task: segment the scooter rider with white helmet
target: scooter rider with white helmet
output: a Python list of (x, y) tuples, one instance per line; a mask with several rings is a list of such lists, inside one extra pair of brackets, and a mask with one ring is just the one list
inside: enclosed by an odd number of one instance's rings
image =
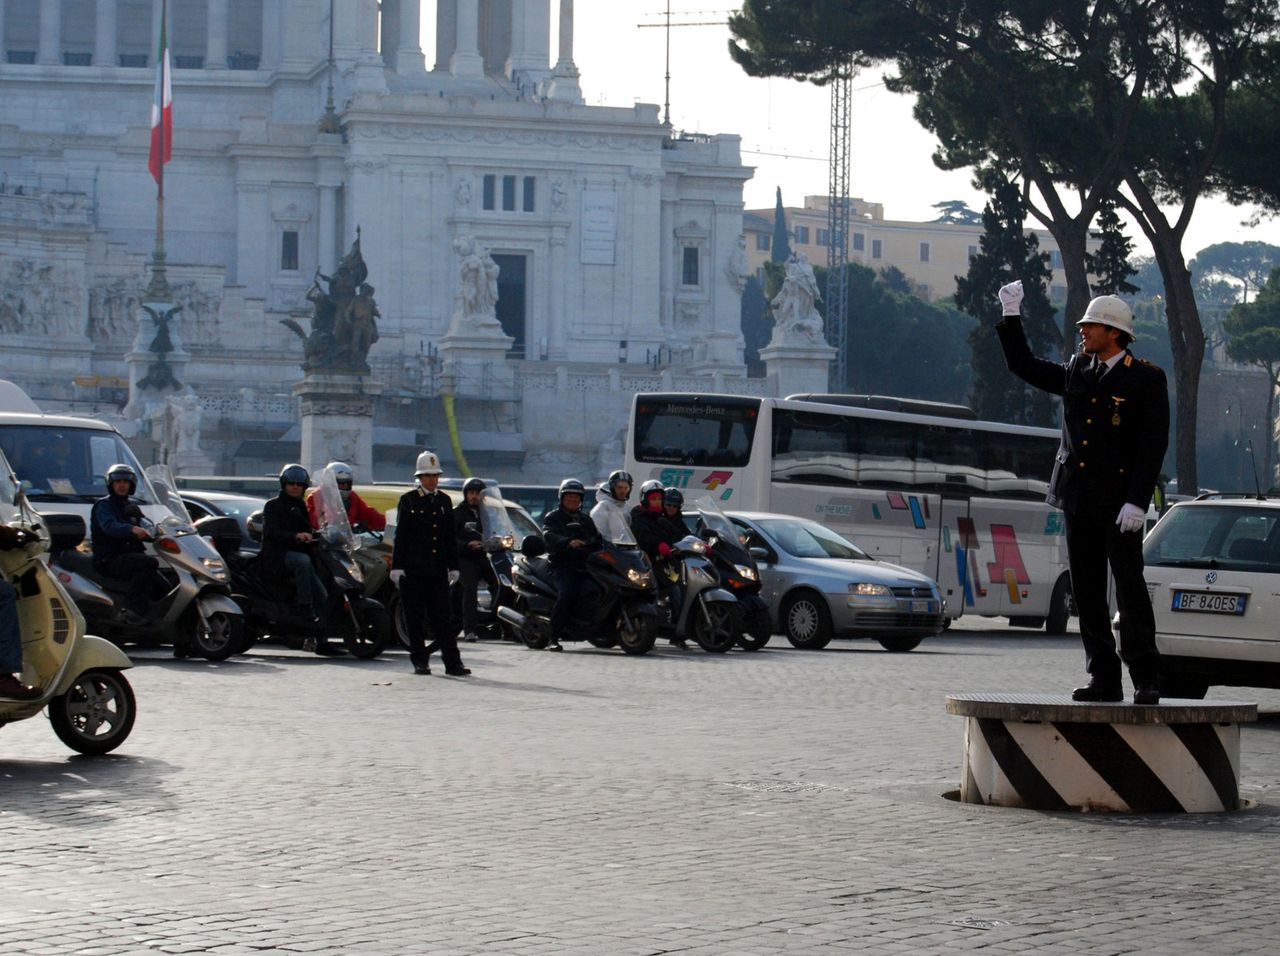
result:
[[(404, 606), (414, 674), (425, 675), (431, 674), (429, 663), (431, 654), (439, 648), (448, 676), (466, 676), (472, 672), (464, 666), (457, 644), (458, 624), (453, 614), (449, 592), (449, 585), (458, 579), (458, 563), (451, 498), (437, 489), (442, 470), (435, 452), (425, 451), (418, 456), (415, 468), (416, 487), (402, 495), (398, 503), (391, 576), (399, 589)], [(432, 639), (429, 645), (425, 640), (429, 629)]]
[[(339, 461), (331, 461), (326, 466), (333, 474), (345, 507), (349, 524), (355, 529), (358, 524), (375, 531), (383, 531), (387, 525), (385, 515), (369, 505), (353, 490), (354, 472), (350, 465)], [(313, 526), (319, 527), (316, 496), (312, 495), (307, 500), (308, 510)]]
[(597, 491), (597, 503), (591, 511), (590, 517), (605, 541), (617, 541), (620, 535), (629, 529), (631, 522), (627, 504), (633, 482), (632, 477), (627, 471), (616, 470), (611, 473), (606, 481)]

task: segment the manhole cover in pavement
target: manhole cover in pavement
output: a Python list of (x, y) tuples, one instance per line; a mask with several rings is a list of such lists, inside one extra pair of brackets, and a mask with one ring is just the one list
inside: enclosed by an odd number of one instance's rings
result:
[(815, 783), (809, 783), (797, 781), (766, 781), (737, 780), (724, 782), (726, 785), (740, 789), (756, 792), (781, 793), (812, 793), (844, 790), (844, 788)]
[(956, 920), (950, 922), (953, 925), (975, 929), (988, 930), (1008, 926), (1011, 924), (1007, 921), (995, 919), (973, 917), (971, 916)]

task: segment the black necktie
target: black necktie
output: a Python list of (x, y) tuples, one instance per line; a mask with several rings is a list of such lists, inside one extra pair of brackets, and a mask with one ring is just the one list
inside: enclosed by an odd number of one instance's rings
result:
[(1106, 363), (1100, 360), (1096, 360), (1092, 370), (1095, 383), (1099, 381), (1108, 369)]

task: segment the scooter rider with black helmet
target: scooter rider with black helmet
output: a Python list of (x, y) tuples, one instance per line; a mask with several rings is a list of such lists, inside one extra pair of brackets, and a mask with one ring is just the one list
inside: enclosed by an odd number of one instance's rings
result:
[(568, 478), (560, 483), (558, 494), (559, 506), (545, 515), (543, 521), (544, 538), (557, 586), (557, 598), (550, 617), (551, 640), (547, 650), (562, 650), (560, 640), (572, 616), (574, 608), (586, 577), (586, 564), (588, 556), (602, 546), (601, 536), (590, 516), (581, 510), (585, 492), (583, 484), (576, 479)]
[[(95, 569), (101, 574), (128, 582), (124, 610), (142, 618), (146, 617), (150, 600), (164, 593), (168, 588), (167, 582), (160, 576), (158, 559), (146, 554), (144, 542), (150, 540), (151, 534), (143, 524), (143, 515), (138, 502), (131, 497), (137, 491), (137, 474), (130, 465), (117, 463), (108, 468), (105, 477), (108, 494), (95, 503), (91, 512), (91, 542)], [(175, 655), (181, 656), (185, 648), (175, 647)]]
[[(310, 550), (315, 537), (307, 506), (303, 496), (310, 483), (310, 473), (300, 464), (295, 463), (284, 466), (279, 475), (280, 491), (278, 496), (267, 501), (263, 508), (263, 525), (260, 567), (264, 574), (276, 577), (291, 573), (295, 587), (295, 602), (292, 611), (297, 616), (312, 620), (324, 618), (327, 592), (312, 563)], [(338, 656), (346, 652), (328, 643), (325, 637), (317, 636), (315, 653), (322, 656)]]
[(457, 544), (460, 579), (458, 594), (465, 642), (477, 641), (477, 601), (478, 581), (482, 579), (487, 582), (491, 594), (496, 594), (498, 583), (487, 555), (483, 549), (484, 530), (481, 517), (480, 501), (486, 485), (480, 478), (471, 477), (463, 485), (463, 500), (453, 509), (453, 526)]
[[(678, 615), (683, 602), (683, 589), (678, 576), (673, 580), (666, 559), (675, 544), (688, 534), (681, 519), (669, 520), (664, 513), (665, 492), (661, 482), (651, 478), (640, 486), (640, 503), (631, 511), (631, 526), (637, 542), (647, 555), (654, 568), (658, 586), (666, 595), (673, 621)], [(669, 642), (682, 649), (687, 647), (685, 640), (674, 635)]]

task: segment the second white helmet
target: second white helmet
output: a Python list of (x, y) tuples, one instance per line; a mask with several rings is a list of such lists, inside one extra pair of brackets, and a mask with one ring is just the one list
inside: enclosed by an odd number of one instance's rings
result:
[(1114, 295), (1101, 295), (1091, 299), (1084, 315), (1076, 324), (1094, 323), (1114, 328), (1126, 333), (1132, 338), (1136, 338), (1132, 310), (1124, 300)]
[(438, 456), (433, 452), (429, 451), (424, 451), (418, 455), (415, 468), (415, 475), (440, 475), (442, 472)]

